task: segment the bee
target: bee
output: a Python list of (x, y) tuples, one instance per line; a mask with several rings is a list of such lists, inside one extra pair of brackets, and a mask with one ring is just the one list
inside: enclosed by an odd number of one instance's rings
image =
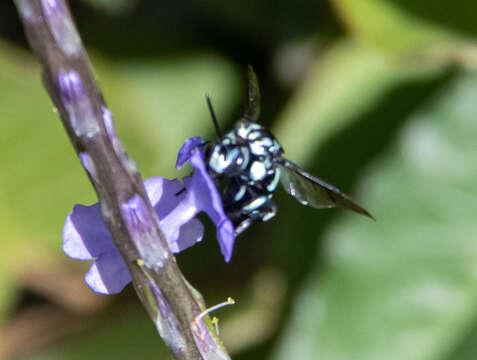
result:
[(370, 213), (356, 203), (347, 195), (337, 188), (310, 174), (283, 156), (284, 150), (272, 133), (257, 123), (260, 112), (260, 92), (258, 82), (253, 68), (249, 65), (248, 70), (248, 101), (246, 110), (243, 116), (231, 131), (223, 135), (220, 128), (209, 95), (205, 97), (218, 137), (217, 141), (208, 145), (205, 154), (208, 171), (214, 179), (222, 196), (225, 213), (232, 222), (235, 229), (235, 235), (239, 235), (255, 221), (268, 221), (276, 215), (277, 207), (272, 199), (279, 182), (287, 192), (302, 204), (319, 209), (324, 208), (340, 207), (351, 210), (374, 219)]

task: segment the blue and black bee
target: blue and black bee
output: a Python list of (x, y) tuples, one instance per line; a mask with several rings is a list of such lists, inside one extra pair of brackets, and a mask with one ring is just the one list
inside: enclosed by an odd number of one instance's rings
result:
[(248, 67), (248, 106), (243, 118), (236, 124), (235, 128), (226, 134), (222, 134), (213, 110), (210, 98), (206, 97), (209, 108), (218, 136), (217, 142), (210, 144), (206, 152), (206, 160), (209, 172), (216, 181), (222, 196), (225, 212), (234, 225), (236, 235), (241, 233), (250, 226), (252, 222), (257, 220), (266, 221), (274, 217), (278, 209), (272, 200), (273, 194), (280, 182), (286, 191), (302, 204), (317, 208), (343, 207), (372, 218), (371, 214), (354, 202), (349, 196), (318, 178), (313, 176), (282, 156), (284, 150), (272, 134), (257, 122), (260, 111), (260, 93), (257, 78), (251, 66)]

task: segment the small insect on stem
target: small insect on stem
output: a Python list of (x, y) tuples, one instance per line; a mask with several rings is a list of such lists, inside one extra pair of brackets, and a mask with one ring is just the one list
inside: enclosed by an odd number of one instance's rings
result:
[(220, 138), (218, 139), (222, 139), (223, 137), (223, 135), (217, 120), (212, 104), (211, 100), (208, 94), (206, 94), (206, 101), (214, 124), (217, 135)]

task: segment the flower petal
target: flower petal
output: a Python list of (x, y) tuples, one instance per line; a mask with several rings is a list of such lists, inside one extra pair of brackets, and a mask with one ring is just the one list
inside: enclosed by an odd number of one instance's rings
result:
[(192, 155), (192, 154), (199, 145), (204, 143), (204, 140), (200, 137), (193, 137), (188, 139), (187, 139), (179, 151), (177, 160), (176, 164), (176, 168), (181, 168), (185, 162), (189, 160)]
[[(74, 259), (85, 260), (92, 260), (102, 254), (116, 249), (112, 241), (110, 234), (105, 225), (102, 218), (99, 204), (97, 203), (91, 206), (75, 205), (73, 210), (67, 217), (63, 229), (63, 250), (65, 254)], [(160, 220), (164, 219), (179, 203), (185, 196), (185, 192), (176, 196), (183, 188), (182, 184), (178, 179), (170, 180), (159, 177), (154, 177), (144, 181), (145, 188), (148, 196)], [(186, 225), (182, 222), (176, 225), (178, 229), (172, 229), (178, 232), (179, 238), (169, 241), (169, 237), (167, 237), (169, 245), (172, 251), (179, 252), (185, 249), (182, 244), (180, 247), (176, 242), (190, 246), (194, 243), (201, 240), (203, 236), (203, 227), (195, 222), (186, 230), (179, 229), (181, 225)], [(193, 235), (193, 239), (184, 237)], [(190, 231), (194, 228), (196, 232)]]
[(202, 240), (204, 232), (204, 228), (202, 224), (199, 220), (194, 218), (182, 226), (181, 225), (179, 235), (177, 241), (173, 245), (169, 244), (170, 249), (174, 253), (178, 253), (194, 245)]
[(92, 290), (98, 293), (105, 294), (115, 294), (120, 292), (131, 280), (131, 278), (125, 263), (117, 250), (101, 255), (90, 268), (85, 277), (85, 281)]
[(204, 231), (202, 224), (197, 219), (190, 219), (187, 213), (189, 209), (185, 209), (181, 211), (182, 207), (178, 208), (179, 204), (185, 199), (186, 193), (183, 185), (178, 179), (168, 180), (159, 177), (155, 177), (144, 181), (147, 194), (157, 214), (160, 221), (161, 228), (165, 234), (169, 247), (172, 252), (176, 253), (180, 252), (202, 240)]
[(179, 203), (185, 197), (184, 186), (178, 179), (170, 180), (158, 177), (155, 177), (144, 180), (144, 185), (148, 196), (160, 220), (164, 219)]
[[(143, 182), (145, 189), (147, 195), (153, 207), (157, 205), (163, 194), (163, 190), (166, 182), (170, 181), (161, 177), (153, 177), (147, 179)], [(172, 180), (175, 182), (181, 183), (177, 180)]]
[[(112, 294), (120, 292), (131, 279), (126, 266), (111, 238), (110, 233), (103, 222), (99, 202), (91, 206), (76, 205), (66, 219), (63, 229), (63, 249), (66, 255), (72, 258), (82, 260), (96, 260), (84, 278), (86, 282), (93, 291), (104, 294)], [(179, 180), (168, 180), (160, 177), (148, 178), (144, 183), (146, 192), (160, 220), (166, 219), (185, 197), (186, 193), (179, 194), (184, 188)], [(204, 230), (202, 224), (196, 219), (167, 219), (172, 221), (166, 222), (168, 226), (163, 229), (171, 251), (177, 253), (189, 247), (202, 240)]]
[(207, 171), (202, 151), (198, 146), (190, 152), (189, 162), (195, 169), (194, 173), (190, 176), (183, 179), (186, 188), (193, 196), (195, 205), (198, 211), (205, 211), (214, 223), (217, 229), (217, 237), (221, 250), (226, 262), (230, 261), (232, 253), (235, 238), (234, 233), (234, 228), (232, 223), (227, 217), (223, 208), (221, 197), (213, 181)]
[(63, 250), (65, 254), (74, 259), (85, 260), (92, 260), (101, 254), (115, 249), (111, 238), (109, 232), (105, 226), (102, 218), (99, 204), (97, 203), (91, 206), (75, 205), (71, 213), (67, 216), (63, 230)]
[(229, 262), (232, 256), (233, 249), (235, 238), (235, 234), (234, 227), (231, 221), (229, 220), (223, 222), (217, 227), (216, 234), (221, 249), (221, 253), (222, 253), (226, 262)]

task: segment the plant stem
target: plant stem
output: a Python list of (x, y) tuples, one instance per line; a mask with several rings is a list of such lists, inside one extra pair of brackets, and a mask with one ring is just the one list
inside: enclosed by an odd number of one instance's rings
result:
[[(229, 359), (219, 340), (206, 326), (198, 326), (197, 317), (204, 306), (198, 296), (194, 296), (177, 265), (158, 224), (156, 215), (145, 193), (141, 177), (132, 160), (127, 157), (111, 126), (105, 126), (105, 113), (110, 115), (101, 92), (94, 78), (90, 62), (68, 8), (63, 0), (14, 0), (30, 44), (43, 69), (43, 82), (57, 109), (67, 133), (94, 187), (101, 204), (103, 219), (111, 234), (114, 242), (127, 264), (136, 292), (166, 343), (171, 348), (176, 359)], [(123, 205), (134, 198), (141, 198), (145, 205), (141, 211), (152, 230), (149, 234), (150, 240), (161, 255), (160, 266), (147, 266), (133, 238), (138, 235), (128, 227), (124, 214)], [(200, 327), (200, 336), (195, 332)]]

